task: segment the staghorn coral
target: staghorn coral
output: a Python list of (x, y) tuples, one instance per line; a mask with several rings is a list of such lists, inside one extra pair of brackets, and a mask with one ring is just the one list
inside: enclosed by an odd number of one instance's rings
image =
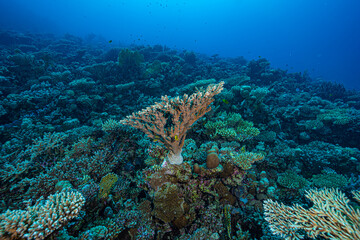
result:
[(79, 215), (81, 207), (85, 204), (85, 199), (82, 194), (76, 191), (65, 190), (59, 193), (49, 196), (45, 202), (41, 197), (34, 206), (28, 206), (26, 210), (8, 210), (4, 213), (0, 215), (0, 239), (33, 239), (38, 240), (43, 239), (58, 229), (65, 225), (69, 221)]
[[(331, 188), (326, 188), (321, 190), (312, 189), (306, 192), (306, 198), (312, 201), (314, 205), (310, 209), (306, 209), (296, 203), (293, 207), (289, 207), (269, 199), (264, 202), (264, 206), (266, 219), (269, 222), (271, 231), (275, 234), (287, 239), (302, 239), (305, 237), (300, 232), (305, 231), (309, 237), (314, 239), (320, 236), (329, 239), (336, 239), (349, 240), (360, 239), (360, 213), (359, 209), (355, 209), (349, 205), (349, 200), (345, 195), (337, 189)], [(360, 191), (353, 191), (354, 199), (360, 203)]]
[[(111, 154), (108, 149), (103, 149), (101, 150), (95, 151), (92, 156), (87, 157), (81, 157), (77, 159), (71, 159), (72, 162), (74, 162), (74, 166), (75, 166), (84, 174), (89, 175), (93, 178), (95, 179), (99, 179), (103, 176), (111, 172), (111, 171), (117, 163), (118, 162), (118, 158), (116, 157), (120, 157), (116, 154)], [(67, 165), (71, 166), (71, 163)]]
[[(86, 176), (99, 182), (100, 178), (111, 172), (113, 168), (118, 161), (117, 155), (112, 155), (105, 149), (103, 149), (95, 152), (90, 156), (73, 157), (67, 156), (61, 159), (54, 165), (47, 169), (43, 172), (31, 178), (25, 178), (16, 184), (12, 184), (11, 189), (17, 189), (22, 192), (26, 190), (22, 198), (30, 198), (43, 196), (47, 196), (54, 192), (55, 183), (64, 180), (70, 181), (72, 185), (76, 187), (83, 184), (83, 178)], [(74, 154), (71, 150), (69, 153)]]
[(39, 160), (43, 158), (48, 159), (51, 157), (55, 157), (60, 154), (64, 151), (63, 142), (67, 136), (67, 134), (60, 132), (58, 133), (55, 132), (51, 133), (45, 133), (43, 137), (44, 138), (39, 138), (35, 140), (33, 144), (29, 150), (31, 155), (30, 159), (32, 160), (39, 159)]
[(6, 162), (2, 165), (1, 164), (0, 173), (0, 180), (4, 182), (12, 182), (16, 179), (20, 178), (20, 176), (28, 171), (31, 165), (31, 161), (23, 159), (26, 155), (24, 151), (22, 151), (17, 155), (15, 160), (10, 164)]
[(102, 125), (102, 130), (106, 132), (112, 133), (118, 131), (121, 126), (123, 126), (119, 123), (120, 122), (113, 119), (109, 119), (105, 121)]
[[(4, 164), (0, 165), (1, 166), (0, 173), (0, 180), (5, 181), (12, 182), (16, 182), (27, 174), (27, 177), (32, 176), (28, 173), (35, 173), (34, 168), (39, 167), (43, 168), (54, 165), (57, 159), (60, 159), (64, 156), (66, 148), (64, 142), (68, 135), (64, 133), (60, 132), (58, 133), (55, 132), (51, 133), (45, 133), (43, 137), (40, 137), (34, 140), (32, 145), (26, 147), (26, 149), (9, 155), (4, 158)], [(15, 187), (13, 183), (11, 187)], [(40, 176), (37, 173), (36, 176)]]
[(82, 138), (73, 144), (71, 150), (66, 153), (72, 157), (80, 157), (84, 155), (87, 156), (89, 156), (91, 152), (93, 145), (94, 140), (92, 138), (88, 137), (89, 138)]

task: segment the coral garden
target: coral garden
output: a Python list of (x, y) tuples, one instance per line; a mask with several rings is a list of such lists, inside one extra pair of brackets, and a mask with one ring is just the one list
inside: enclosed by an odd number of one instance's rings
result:
[(234, 58), (201, 55), (190, 51), (172, 49), (165, 46), (129, 46), (117, 47), (98, 37), (82, 39), (72, 35), (59, 36), (0, 31), (0, 239), (174, 239), (178, 240), (219, 239), (360, 239), (360, 149), (360, 92), (346, 89), (338, 83), (314, 81), (307, 73), (289, 73), (284, 70), (272, 68), (265, 57), (249, 61), (242, 57)]

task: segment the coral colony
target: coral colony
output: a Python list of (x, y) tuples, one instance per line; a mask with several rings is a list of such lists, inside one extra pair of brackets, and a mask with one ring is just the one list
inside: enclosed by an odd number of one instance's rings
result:
[(360, 92), (348, 90), (336, 83), (313, 80), (305, 73), (292, 73), (279, 69), (273, 69), (265, 58), (254, 59), (211, 57), (184, 50), (180, 51), (158, 45), (117, 48), (94, 40), (85, 40), (68, 34), (62, 37), (2, 31), (0, 37), (0, 239), (68, 239), (72, 240), (151, 239), (199, 240), (232, 239), (336, 239), (349, 240), (360, 239), (360, 149)]

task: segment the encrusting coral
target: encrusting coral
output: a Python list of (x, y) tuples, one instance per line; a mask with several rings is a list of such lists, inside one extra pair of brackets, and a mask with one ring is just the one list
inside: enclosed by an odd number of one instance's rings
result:
[(63, 191), (52, 195), (51, 194), (45, 202), (41, 197), (34, 206), (28, 206), (26, 210), (8, 210), (4, 213), (0, 215), (0, 239), (31, 239), (40, 240), (50, 235), (51, 233), (65, 225), (70, 220), (78, 216), (80, 210), (85, 203), (85, 198), (79, 192), (66, 189)]

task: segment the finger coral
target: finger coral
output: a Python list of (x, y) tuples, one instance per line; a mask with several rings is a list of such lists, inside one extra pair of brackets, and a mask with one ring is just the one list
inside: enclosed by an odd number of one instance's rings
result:
[(26, 210), (8, 210), (4, 213), (0, 215), (0, 239), (30, 239), (41, 240), (48, 236), (56, 230), (62, 227), (69, 221), (77, 216), (85, 202), (85, 199), (80, 192), (66, 190), (49, 196), (45, 202), (41, 197), (34, 206), (28, 206)]

